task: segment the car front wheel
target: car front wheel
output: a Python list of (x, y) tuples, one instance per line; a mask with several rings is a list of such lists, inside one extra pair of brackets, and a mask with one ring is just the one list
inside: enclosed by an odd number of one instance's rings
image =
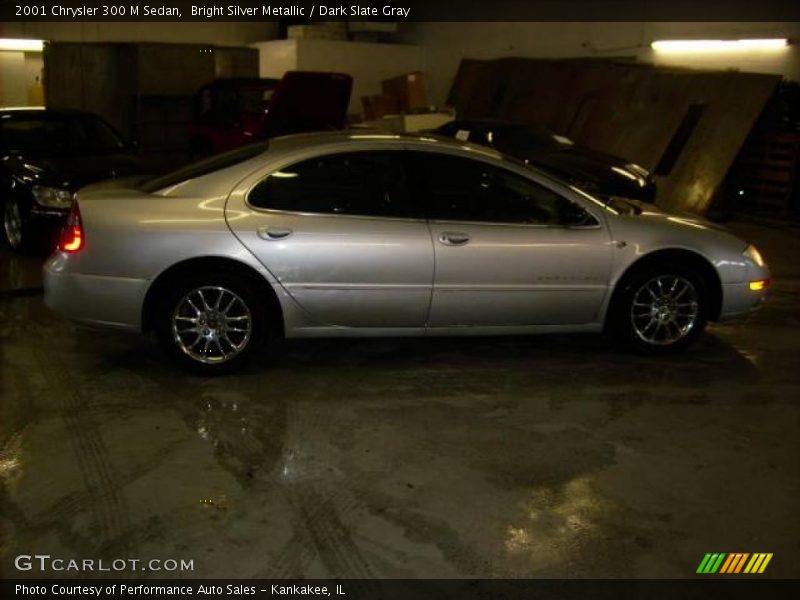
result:
[(230, 273), (199, 278), (184, 278), (164, 294), (157, 309), (156, 320), (156, 332), (163, 347), (181, 366), (196, 373), (208, 375), (227, 373), (241, 366), (248, 359), (263, 340), (265, 333), (265, 314), (257, 300), (257, 294), (245, 279)]
[(702, 277), (690, 269), (683, 268), (646, 269), (630, 278), (625, 284), (620, 297), (614, 307), (612, 317), (616, 334), (636, 350), (647, 353), (663, 353), (682, 349), (692, 344), (704, 331), (707, 321), (708, 307), (707, 303), (708, 293), (707, 286)]

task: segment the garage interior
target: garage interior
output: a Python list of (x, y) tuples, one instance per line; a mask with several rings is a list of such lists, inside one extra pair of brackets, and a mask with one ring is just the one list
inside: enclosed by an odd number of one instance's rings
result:
[[(116, 127), (155, 169), (184, 165), (192, 154), (191, 122), (198, 88), (218, 78), (279, 78), (287, 71), (336, 71), (354, 77), (347, 121), (353, 126), (412, 132), (434, 128), (456, 117), (501, 119), (542, 125), (591, 149), (624, 157), (656, 174), (658, 207), (711, 218), (760, 248), (772, 272), (771, 294), (762, 308), (742, 322), (712, 325), (701, 342), (683, 354), (649, 358), (622, 351), (599, 335), (518, 337), (276, 341), (241, 373), (215, 378), (194, 377), (172, 367), (151, 339), (87, 329), (53, 315), (42, 302), (41, 258), (0, 250), (0, 577), (39, 577), (13, 568), (15, 555), (37, 553), (65, 557), (162, 557), (194, 559), (195, 571), (174, 576), (213, 578), (689, 578), (706, 552), (769, 552), (775, 555), (763, 577), (794, 580), (800, 576), (800, 335), (800, 198), (797, 185), (800, 150), (800, 22), (421, 23), (0, 23), (0, 40), (43, 40), (40, 49), (0, 49), (0, 106), (43, 106), (94, 111)], [(650, 45), (656, 40), (787, 39), (780, 48), (667, 53)]]

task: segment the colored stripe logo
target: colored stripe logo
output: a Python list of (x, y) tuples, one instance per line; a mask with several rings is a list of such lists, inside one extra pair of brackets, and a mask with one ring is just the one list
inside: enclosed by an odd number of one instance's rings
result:
[(706, 553), (704, 557), (697, 568), (696, 573), (701, 574), (738, 574), (742, 573), (749, 574), (759, 574), (764, 573), (773, 556), (773, 553)]

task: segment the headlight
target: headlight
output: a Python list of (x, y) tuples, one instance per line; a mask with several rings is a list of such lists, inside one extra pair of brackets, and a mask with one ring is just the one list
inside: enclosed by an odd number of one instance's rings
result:
[(33, 186), (32, 190), (35, 201), (42, 206), (47, 207), (69, 209), (72, 203), (73, 198), (73, 194), (66, 190), (44, 186)]
[(762, 256), (755, 246), (749, 245), (742, 254), (753, 262), (760, 267), (764, 267), (766, 264)]

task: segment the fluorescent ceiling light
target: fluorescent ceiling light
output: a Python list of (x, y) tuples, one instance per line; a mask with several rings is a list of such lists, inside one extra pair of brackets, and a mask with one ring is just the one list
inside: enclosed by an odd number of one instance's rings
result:
[(27, 39), (0, 38), (0, 50), (11, 51), (36, 52), (41, 52), (43, 49), (43, 40)]
[(670, 53), (695, 52), (736, 52), (760, 50), (777, 50), (787, 47), (788, 40), (784, 38), (773, 38), (771, 39), (750, 39), (728, 40), (659, 40), (651, 43), (651, 48), (656, 51)]

